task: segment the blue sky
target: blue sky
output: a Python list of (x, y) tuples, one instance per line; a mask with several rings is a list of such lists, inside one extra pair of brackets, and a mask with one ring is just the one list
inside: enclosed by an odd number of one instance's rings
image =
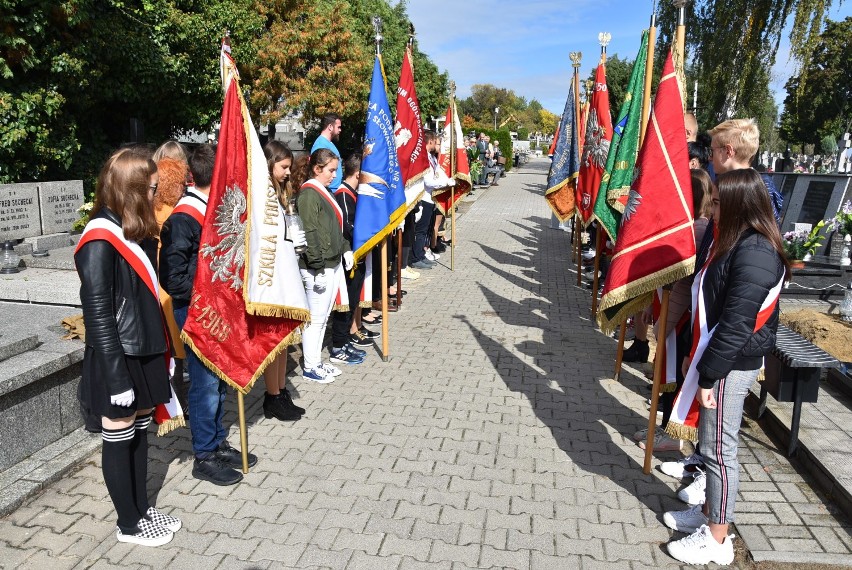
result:
[[(471, 85), (488, 83), (513, 90), (528, 100), (535, 98), (546, 108), (558, 115), (562, 112), (573, 72), (568, 54), (572, 51), (582, 51), (581, 77), (587, 77), (599, 59), (598, 32), (609, 32), (613, 36), (608, 48), (608, 54), (633, 59), (639, 47), (642, 31), (649, 25), (653, 2), (648, 0), (409, 0), (407, 10), (416, 30), (420, 49), (429, 55), (441, 70), (448, 72), (457, 85), (459, 98), (469, 97)], [(773, 72), (772, 87), (780, 106), (784, 96), (783, 86), (795, 68), (789, 60), (789, 27), (784, 32)], [(832, 10), (829, 17), (835, 20), (852, 15), (852, 3), (847, 1)]]

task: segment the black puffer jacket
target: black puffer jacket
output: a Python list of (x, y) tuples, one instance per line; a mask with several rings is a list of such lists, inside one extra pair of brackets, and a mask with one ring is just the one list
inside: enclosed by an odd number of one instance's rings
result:
[[(80, 294), (86, 330), (86, 344), (99, 353), (100, 361), (107, 369), (100, 371), (112, 394), (117, 394), (134, 387), (124, 360), (124, 355), (139, 356), (149, 356), (166, 353), (167, 347), (160, 304), (128, 262), (121, 256), (109, 242), (101, 240), (85, 243), (75, 254), (75, 262), (81, 282)], [(140, 245), (155, 266), (156, 254), (156, 241), (146, 239)], [(95, 217), (108, 219), (120, 225), (120, 220), (116, 214), (104, 207)]]
[(755, 332), (758, 312), (770, 292), (784, 276), (784, 264), (769, 240), (759, 233), (748, 230), (726, 255), (708, 266), (703, 285), (708, 330), (716, 329), (697, 366), (700, 377), (699, 384), (702, 388), (712, 388), (716, 381), (727, 376), (731, 370), (754, 370), (761, 366), (763, 357), (774, 348), (779, 315), (777, 304), (765, 325)]

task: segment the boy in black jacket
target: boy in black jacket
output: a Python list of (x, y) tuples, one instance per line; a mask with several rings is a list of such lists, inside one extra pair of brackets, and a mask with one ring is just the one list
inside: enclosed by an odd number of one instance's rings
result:
[[(197, 264), (201, 233), (215, 162), (215, 151), (211, 145), (202, 145), (195, 150), (188, 161), (196, 186), (189, 188), (163, 226), (160, 237), (162, 245), (159, 262), (160, 284), (172, 298), (176, 323), (182, 328), (186, 321)], [(193, 451), (195, 455), (193, 477), (220, 485), (232, 485), (242, 480), (242, 474), (234, 468), (242, 465), (241, 454), (227, 443), (223, 420), (226, 385), (198, 359), (191, 349), (187, 347), (187, 362), (190, 379), (188, 399)], [(257, 458), (249, 453), (249, 466), (256, 464)]]

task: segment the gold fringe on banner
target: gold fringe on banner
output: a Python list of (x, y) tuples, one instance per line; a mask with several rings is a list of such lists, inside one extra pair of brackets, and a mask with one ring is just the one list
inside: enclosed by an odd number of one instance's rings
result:
[(698, 441), (698, 432), (697, 428), (675, 423), (670, 421), (666, 427), (665, 432), (674, 438), (677, 439), (690, 441), (694, 443)]
[(185, 427), (186, 423), (183, 415), (179, 415), (164, 422), (158, 425), (157, 436), (163, 436), (176, 429), (180, 427)]
[(182, 331), (181, 338), (185, 343), (205, 366), (218, 377), (236, 390), (245, 394), (249, 393), (254, 384), (260, 377), (271, 362), (290, 346), (301, 342), (301, 330), (304, 324), (300, 324), (277, 345), (263, 361), (259, 367), (245, 387), (241, 386), (235, 382), (216, 366), (199, 351), (190, 337)]

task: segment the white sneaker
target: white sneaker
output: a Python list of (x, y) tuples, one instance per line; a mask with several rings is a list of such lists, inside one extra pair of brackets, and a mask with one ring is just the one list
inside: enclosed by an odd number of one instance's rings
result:
[(123, 542), (154, 547), (163, 545), (169, 543), (175, 535), (172, 531), (144, 518), (139, 520), (137, 524), (138, 532), (134, 534), (123, 534), (120, 528), (116, 528), (116, 537), (119, 542)]
[(328, 362), (323, 362), (320, 366), (327, 374), (333, 378), (342, 375), (342, 370), (332, 364)]
[(431, 261), (436, 261), (441, 257), (440, 254), (437, 254), (431, 251), (431, 249), (426, 248), (425, 251), (425, 257)]
[(401, 270), (401, 275), (404, 279), (412, 281), (416, 280), (420, 277), (420, 273), (408, 267), (406, 267)]
[(596, 255), (596, 251), (593, 247), (582, 253), (582, 258), (588, 261), (594, 259)]
[(702, 505), (705, 501), (706, 479), (706, 474), (701, 470), (695, 477), (692, 483), (679, 491), (677, 495), (679, 499), (690, 505)]
[(334, 377), (331, 375), (321, 365), (311, 369), (303, 369), (303, 379), (322, 384), (327, 384), (334, 381)]
[(677, 461), (663, 462), (660, 466), (660, 470), (664, 473), (676, 479), (682, 479), (686, 477), (693, 477), (702, 470), (704, 465), (702, 456), (698, 453), (694, 453)]
[(705, 565), (712, 562), (721, 565), (730, 565), (734, 559), (734, 551), (732, 542), (734, 535), (727, 536), (722, 544), (718, 543), (711, 534), (708, 526), (704, 525), (693, 533), (686, 537), (677, 541), (672, 541), (667, 544), (668, 553), (674, 558), (684, 563), (696, 565)]
[(695, 505), (686, 510), (678, 511), (670, 511), (663, 514), (663, 521), (666, 526), (674, 530), (685, 533), (690, 534), (708, 523), (708, 519), (702, 512), (703, 505)]
[[(662, 429), (658, 428), (655, 434), (653, 448), (654, 451), (662, 452), (671, 451), (679, 451), (682, 447), (682, 440), (672, 438), (666, 433)], [(646, 440), (642, 440), (638, 444), (641, 449), (645, 449), (646, 445)]]

